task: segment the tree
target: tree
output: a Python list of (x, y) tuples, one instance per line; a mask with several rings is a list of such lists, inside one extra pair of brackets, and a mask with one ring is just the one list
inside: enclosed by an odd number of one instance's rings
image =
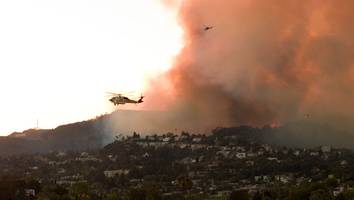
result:
[(330, 200), (331, 198), (331, 196), (328, 191), (326, 191), (322, 189), (317, 189), (319, 190), (312, 191), (309, 197), (309, 200)]
[(70, 195), (76, 200), (83, 200), (90, 199), (90, 188), (88, 184), (89, 183), (84, 182), (80, 182), (75, 184), (70, 188)]
[(248, 194), (248, 191), (246, 190), (238, 190), (236, 191), (232, 191), (229, 197), (229, 200), (249, 200), (250, 198)]
[(59, 185), (48, 185), (44, 187), (43, 187), (42, 191), (38, 194), (38, 199), (45, 200), (49, 199), (52, 200), (68, 200), (70, 199), (68, 194), (69, 192), (67, 189)]
[(144, 189), (146, 193), (146, 200), (161, 200), (162, 198), (160, 192), (160, 186), (157, 184), (153, 182), (148, 182), (150, 183), (145, 183), (144, 185)]
[(354, 191), (348, 190), (346, 190), (344, 191), (338, 195), (335, 199), (336, 200), (350, 200), (354, 199)]
[(142, 189), (138, 188), (132, 188), (129, 192), (129, 198), (127, 199), (132, 200), (146, 200), (146, 191)]
[(253, 200), (262, 200), (262, 195), (258, 190), (254, 195), (252, 199)]
[(177, 184), (180, 189), (184, 191), (190, 190), (192, 188), (193, 184), (192, 180), (187, 176), (182, 175), (182, 176), (177, 177)]
[(115, 192), (110, 192), (112, 193), (108, 193), (105, 197), (104, 200), (118, 200), (119, 198), (118, 194)]

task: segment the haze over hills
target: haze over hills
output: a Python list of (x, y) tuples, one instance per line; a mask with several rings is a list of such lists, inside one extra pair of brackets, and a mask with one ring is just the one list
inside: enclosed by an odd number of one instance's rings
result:
[(86, 121), (69, 124), (60, 126), (54, 129), (30, 129), (23, 132), (16, 132), (4, 137), (0, 138), (0, 154), (5, 155), (11, 154), (34, 153), (43, 153), (52, 151), (69, 150), (78, 151), (76, 150), (97, 149), (103, 145), (102, 140), (100, 125), (104, 120), (105, 116), (103, 116), (98, 118)]
[(71, 150), (75, 151), (99, 148), (113, 141), (115, 136), (121, 134), (131, 134), (135, 131), (147, 133), (164, 133), (162, 127), (160, 119), (167, 119), (165, 112), (153, 111), (144, 111), (120, 110), (112, 113), (99, 116), (94, 119), (59, 126), (53, 129), (29, 129), (22, 132), (15, 132), (7, 136), (0, 137), (0, 155), (18, 154), (27, 153), (43, 153), (51, 151)]
[[(21, 132), (14, 132), (8, 136), (0, 137), (0, 155), (39, 153), (44, 153), (52, 151), (77, 151), (100, 148), (114, 140), (115, 136), (120, 134), (125, 135), (131, 135), (134, 131), (142, 135), (153, 134), (163, 134), (169, 132), (179, 133), (183, 131), (200, 134), (211, 134), (212, 130), (208, 132), (194, 132), (191, 130), (183, 130), (183, 121), (179, 125), (177, 121), (170, 123), (168, 122), (172, 119), (170, 113), (159, 111), (145, 111), (119, 110), (112, 113), (103, 115), (90, 120), (59, 126), (54, 129), (31, 129)], [(239, 126), (242, 127), (249, 127), (249, 129), (225, 128), (218, 128), (214, 130), (223, 131), (229, 134), (239, 134), (240, 131), (248, 137), (254, 139), (254, 132), (258, 132), (262, 133), (257, 136), (261, 141), (280, 145), (304, 147), (310, 146), (331, 145), (339, 147), (343, 147), (352, 148), (354, 138), (352, 134), (342, 131), (339, 128), (309, 120), (298, 120), (280, 127), (272, 128), (268, 126), (258, 128), (247, 126)]]

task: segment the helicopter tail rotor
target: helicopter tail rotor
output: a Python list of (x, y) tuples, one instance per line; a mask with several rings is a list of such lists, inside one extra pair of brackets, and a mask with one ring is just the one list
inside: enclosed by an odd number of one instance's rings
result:
[(142, 95), (142, 92), (140, 98), (138, 101), (138, 103), (142, 103), (143, 102), (143, 98), (146, 97)]

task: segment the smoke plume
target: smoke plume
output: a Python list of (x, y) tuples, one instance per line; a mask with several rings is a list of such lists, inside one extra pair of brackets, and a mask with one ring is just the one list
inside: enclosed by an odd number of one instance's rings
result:
[[(253, 0), (186, 0), (182, 1), (164, 0), (167, 6), (178, 6), (178, 19), (184, 31), (184, 47), (176, 58), (172, 69), (163, 76), (152, 81), (152, 86), (147, 95), (146, 108), (165, 108), (170, 115), (161, 123), (165, 127), (204, 130), (218, 126), (248, 125), (261, 126), (268, 124), (278, 126), (296, 121), (299, 126), (313, 122), (338, 127), (347, 132), (353, 130), (352, 122), (354, 107), (354, 12), (354, 0), (302, 0), (298, 1), (280, 0), (257, 1)], [(204, 30), (205, 26), (212, 26), (212, 29)], [(306, 128), (300, 130), (306, 133)]]
[[(312, 120), (332, 123), (336, 125), (341, 122), (337, 117), (352, 119), (354, 96), (354, 26), (353, 1), (349, 0), (334, 1), (326, 0), (295, 1), (273, 0), (267, 1), (245, 0), (236, 1), (232, 0), (186, 0), (179, 4), (179, 21), (185, 32), (185, 43), (182, 51), (175, 61), (173, 68), (167, 73), (165, 78), (169, 80), (171, 86), (163, 88), (157, 84), (153, 84), (152, 102), (169, 99), (169, 110), (174, 113), (179, 122), (189, 127), (209, 127), (245, 124), (260, 126), (267, 124), (278, 125), (305, 118)], [(213, 26), (212, 30), (204, 30), (204, 26)]]

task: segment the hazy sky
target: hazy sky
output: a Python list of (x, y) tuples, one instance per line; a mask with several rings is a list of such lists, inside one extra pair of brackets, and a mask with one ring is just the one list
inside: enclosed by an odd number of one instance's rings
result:
[(10, 1), (0, 1), (0, 87), (1, 94), (0, 109), (0, 135), (35, 127), (38, 118), (40, 128), (53, 128), (58, 125), (65, 123), (88, 119), (104, 113), (112, 111), (112, 107), (105, 96), (105, 92), (110, 91), (117, 92), (134, 91), (138, 94), (146, 88), (148, 79), (168, 69), (173, 58), (178, 52), (181, 47), (181, 31), (176, 22), (176, 18), (173, 11), (167, 9), (157, 0), (62, 0), (58, 1), (50, 0), (12, 0)]

